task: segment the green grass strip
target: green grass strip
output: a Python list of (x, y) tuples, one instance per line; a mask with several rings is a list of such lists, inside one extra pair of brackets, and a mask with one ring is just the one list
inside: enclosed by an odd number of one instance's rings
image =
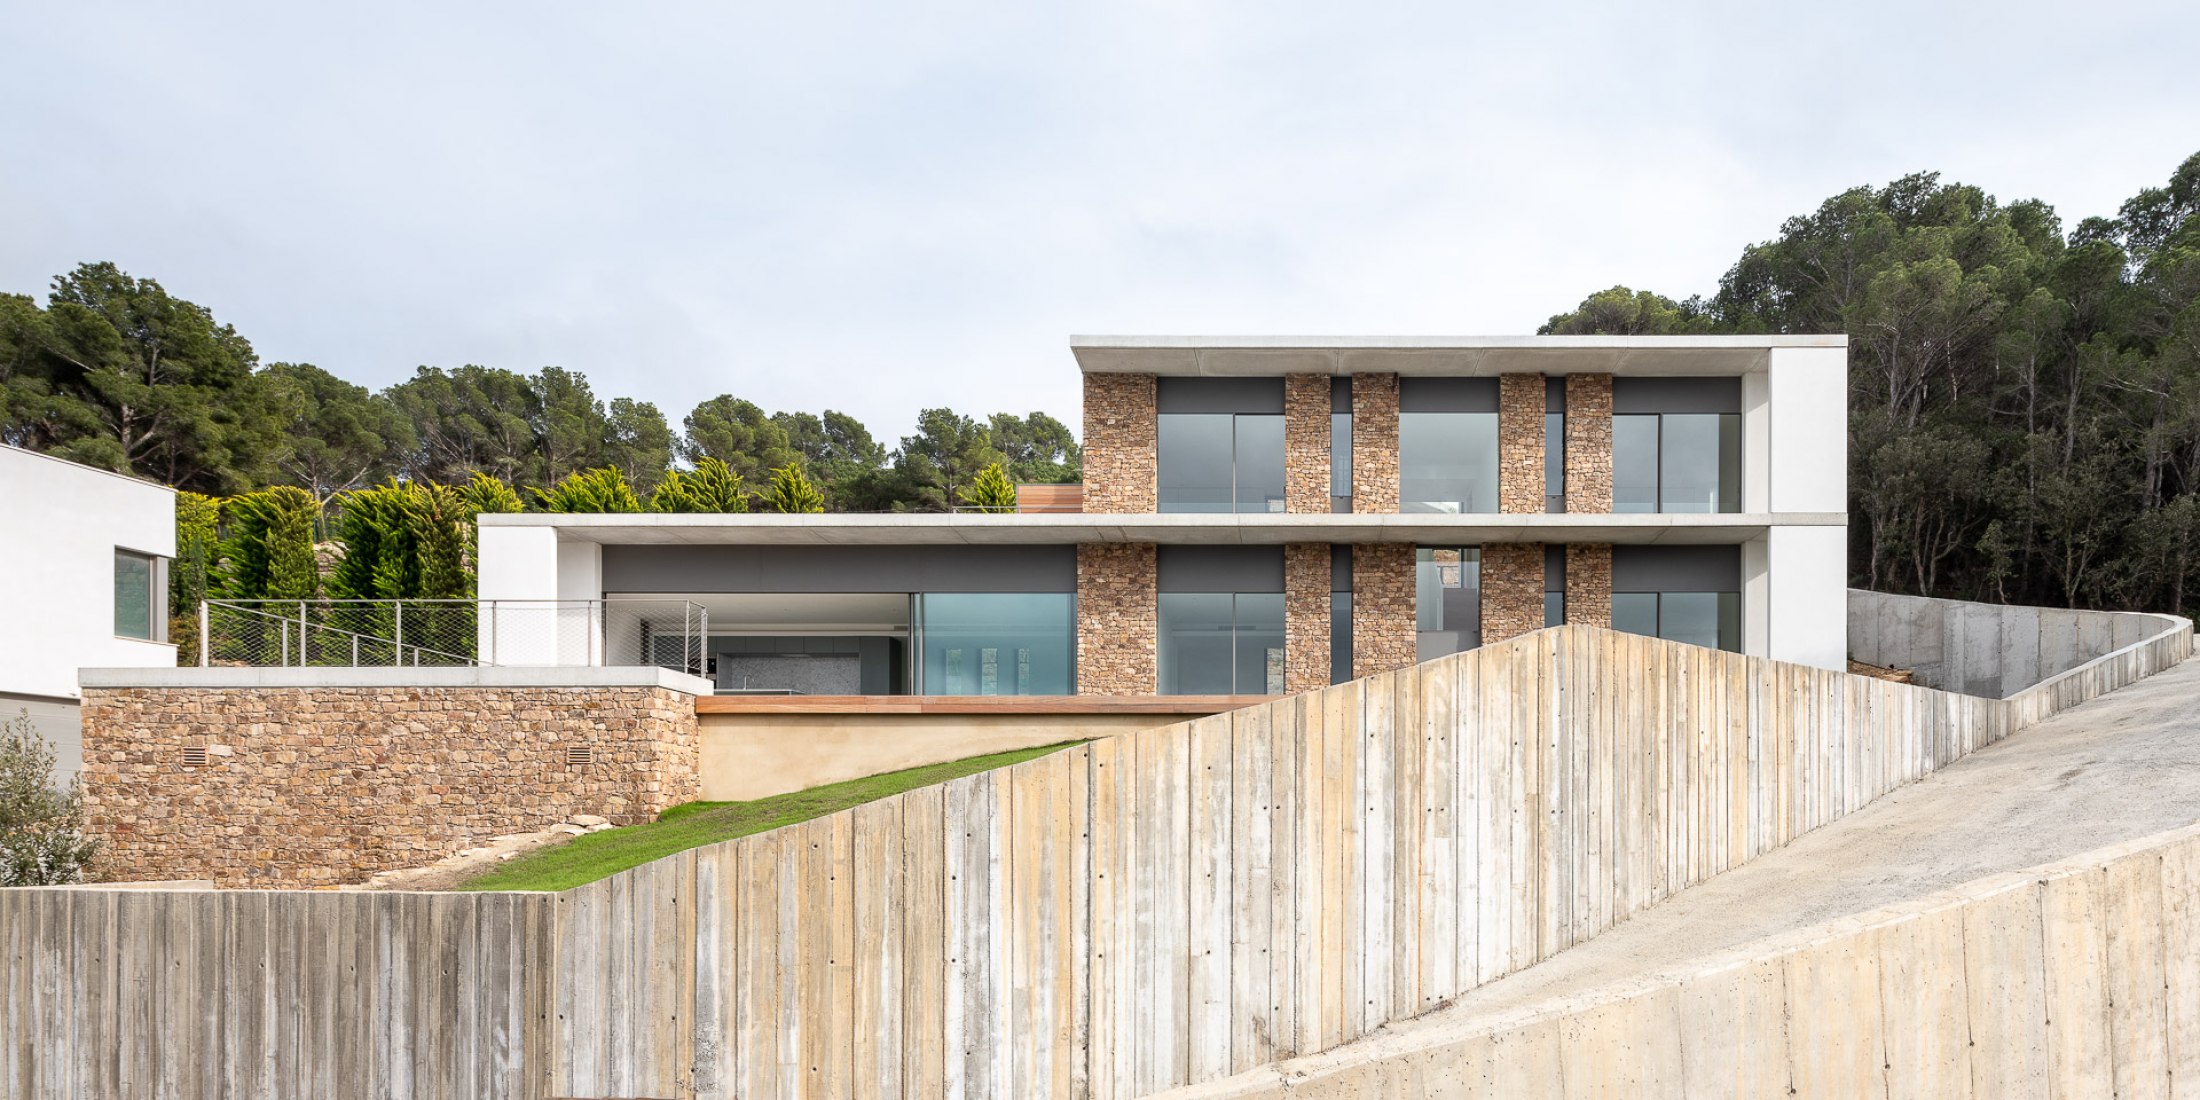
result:
[(803, 822), (910, 790), (1026, 761), (1081, 742), (1064, 743), (963, 759), (877, 775), (746, 802), (692, 802), (667, 809), (656, 822), (581, 835), (568, 842), (518, 856), (453, 889), (481, 891), (560, 891), (576, 887), (678, 852)]

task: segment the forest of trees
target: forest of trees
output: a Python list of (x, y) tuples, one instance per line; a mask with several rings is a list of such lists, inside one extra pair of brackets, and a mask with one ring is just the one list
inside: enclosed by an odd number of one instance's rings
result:
[[(1855, 584), (1884, 590), (1997, 601), (2186, 611), (2200, 590), (2200, 154), (2158, 186), (2142, 188), (2112, 216), (2089, 216), (2067, 230), (2055, 209), (2035, 199), (2003, 203), (1981, 188), (1924, 174), (1840, 193), (1743, 252), (1713, 294), (1681, 300), (1616, 286), (1549, 320), (1542, 333), (1847, 333), (1851, 343), (1851, 568)], [(648, 401), (598, 398), (582, 374), (550, 366), (528, 375), (488, 366), (423, 367), (378, 394), (308, 364), (260, 364), (248, 340), (204, 308), (102, 262), (56, 277), (44, 305), (29, 295), (0, 294), (0, 441), (238, 501), (218, 512), (225, 531), (344, 523), (330, 500), (394, 482), (373, 522), (450, 554), (444, 517), (484, 510), (926, 510), (997, 505), (1002, 479), (1063, 483), (1080, 479), (1080, 447), (1068, 426), (1043, 413), (972, 416), (930, 408), (891, 450), (846, 413), (768, 412), (730, 393), (703, 401), (674, 426)], [(394, 593), (462, 586), (415, 561), (373, 588)], [(372, 571), (356, 564), (345, 590), (366, 590)], [(231, 552), (216, 550), (222, 575), (239, 576)]]
[(2192, 612), (2200, 569), (2200, 215), (2200, 153), (2158, 186), (2142, 188), (2111, 217), (2089, 216), (2067, 230), (2055, 209), (2035, 199), (2003, 203), (1982, 189), (1926, 173), (1846, 191), (1782, 225), (1775, 239), (1746, 248), (1712, 295), (1679, 300), (1619, 286), (1593, 295), (1542, 327), (1543, 334), (1846, 333), (1850, 340), (1850, 558), (1853, 584), (1881, 590), (1987, 601)]
[(731, 393), (709, 398), (673, 426), (654, 404), (625, 397), (603, 400), (582, 373), (548, 366), (530, 375), (488, 366), (419, 367), (411, 378), (375, 394), (309, 363), (260, 364), (250, 341), (203, 306), (171, 295), (157, 282), (96, 262), (56, 278), (43, 306), (29, 295), (0, 294), (0, 441), (219, 497), (280, 485), (300, 487), (324, 504), (338, 493), (395, 479), (462, 487), (479, 471), (521, 488), (551, 488), (576, 472), (612, 467), (645, 500), (669, 472), (715, 458), (739, 478), (743, 496), (762, 498), (775, 469), (796, 465), (813, 482), (831, 511), (945, 510), (959, 504), (980, 471), (997, 462), (1017, 482), (1073, 482), (1081, 477), (1079, 448), (1071, 428), (1043, 412), (972, 417), (944, 407), (921, 411), (916, 432), (891, 449), (853, 417), (839, 411), (771, 413)]

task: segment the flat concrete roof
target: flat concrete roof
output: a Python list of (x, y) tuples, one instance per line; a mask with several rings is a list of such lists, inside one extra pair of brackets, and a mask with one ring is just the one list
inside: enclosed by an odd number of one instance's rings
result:
[(280, 667), (83, 668), (78, 673), (83, 688), (550, 688), (660, 687), (689, 694), (708, 695), (715, 689), (710, 680), (655, 666), (564, 666), (328, 667)]
[(561, 539), (616, 545), (700, 544), (705, 545), (1038, 545), (1093, 542), (1148, 542), (1175, 545), (1269, 545), (1289, 543), (1376, 543), (1467, 544), (1530, 542), (1696, 545), (1735, 544), (1757, 538), (1773, 526), (1846, 526), (1846, 513), (1704, 514), (1559, 514), (1467, 515), (1427, 514), (1010, 514), (893, 513), (889, 514), (533, 514), (483, 514), (485, 527), (553, 528)]
[(1071, 350), (1084, 373), (1147, 373), (1164, 376), (1267, 377), (1290, 374), (1394, 373), (1403, 376), (1483, 376), (1507, 373), (1610, 373), (1639, 376), (1696, 376), (1741, 374), (1768, 368), (1770, 350), (1782, 348), (1847, 348), (1845, 334), (1821, 335), (1736, 336), (1071, 336)]

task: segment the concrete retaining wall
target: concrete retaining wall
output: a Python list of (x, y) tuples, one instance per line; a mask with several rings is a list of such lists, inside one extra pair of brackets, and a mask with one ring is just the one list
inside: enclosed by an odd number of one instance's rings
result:
[(1434, 1042), (1392, 1045), (1355, 1064), (1296, 1068), (1287, 1087), (1274, 1075), (1176, 1093), (1170, 1100), (1334, 1100), (1442, 1095), (1447, 1100), (1620, 1097), (1636, 1100), (1912, 1097), (2024, 1100), (2069, 1097), (2182, 1097), (2200, 1083), (2200, 825), (2017, 874), (1994, 876), (1928, 898), (1766, 940), (1639, 983), (1518, 1013)]
[(1994, 605), (1852, 590), (1848, 594), (1848, 633), (1850, 657), (1869, 664), (1909, 670), (1926, 686), (1988, 698), (2005, 699), (2186, 622), (2177, 616)]
[[(790, 827), (680, 854), (569, 892), (508, 898), (504, 917), (474, 897), (216, 894), (200, 899), (54, 889), (0, 893), (0, 1020), (16, 1095), (751, 1097), (755, 1095), (1134, 1098), (1338, 1046), (1559, 952), (1644, 908), (1856, 809), (2050, 712), (2185, 659), (2192, 636), (2184, 623), (2005, 703), (1582, 627), (1563, 627), (1346, 685), (1106, 740)], [(1726, 1002), (1705, 986), (1704, 1034), (1743, 1043), (1801, 1004), (1877, 1019), (1878, 972), (1819, 955), (1768, 991)], [(1669, 1052), (1651, 1026), (1613, 1009), (1504, 1042), (1575, 1043), (1616, 1073)], [(1804, 1027), (1751, 1055), (1824, 1058), (1850, 1051), (1836, 1016), (1803, 1014)], [(2098, 1002), (2111, 987), (2054, 987), (2058, 1014)], [(279, 1076), (326, 1063), (342, 1068), (305, 1090)], [(1941, 1033), (1885, 1025), (1886, 1044)], [(2043, 935), (2083, 916), (2043, 910)], [(122, 932), (151, 945), (114, 956)], [(1835, 1076), (1813, 1095), (1847, 1095)], [(2132, 894), (2106, 913), (2138, 914)], [(159, 1093), (157, 1079), (201, 1083)], [(1855, 1073), (1883, 1052), (1863, 1046)]]

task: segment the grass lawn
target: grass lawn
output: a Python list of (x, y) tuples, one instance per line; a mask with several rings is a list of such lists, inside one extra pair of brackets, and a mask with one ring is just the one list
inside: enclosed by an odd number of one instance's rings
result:
[(1070, 742), (942, 763), (837, 783), (748, 802), (694, 802), (667, 809), (656, 822), (582, 835), (567, 843), (521, 855), (453, 889), (495, 891), (563, 891), (684, 850), (802, 822), (906, 791), (1032, 759), (1077, 744)]

